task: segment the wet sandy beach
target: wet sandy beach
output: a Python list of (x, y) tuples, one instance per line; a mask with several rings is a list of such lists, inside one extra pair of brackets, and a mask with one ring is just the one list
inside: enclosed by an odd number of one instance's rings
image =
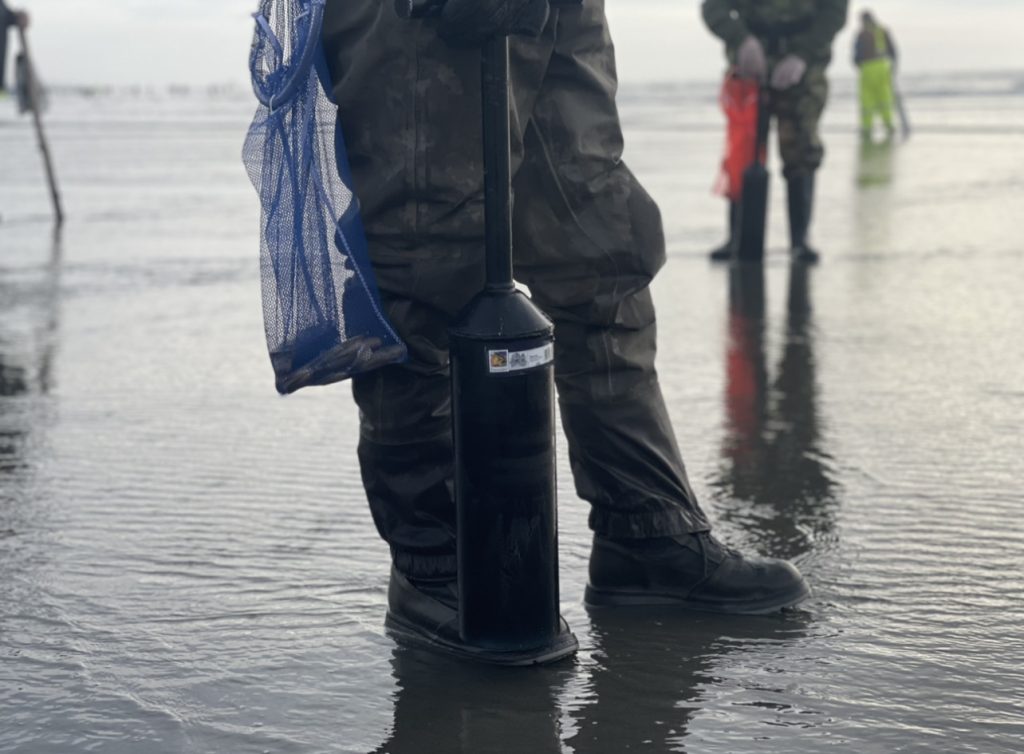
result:
[(659, 372), (694, 486), (723, 539), (737, 547), (796, 560), (815, 592), (801, 610), (780, 617), (728, 618), (656, 610), (586, 611), (581, 604), (589, 546), (585, 507), (574, 494), (563, 444), (559, 482), (563, 610), (583, 645), (575, 662), (529, 672), (479, 668), (396, 648), (383, 629), (388, 559), (365, 505), (355, 455), (357, 417), (345, 385), (277, 398), (263, 340), (258, 281), (257, 207), (238, 155), (252, 105), (242, 96), (55, 96), (49, 124), (70, 221), (59, 240), (50, 235), (47, 199), (29, 125), (0, 104), (0, 752), (822, 752), (1014, 752), (1024, 738), (1024, 528), (1019, 477), (1024, 413), (1024, 240), (1024, 96), (1000, 79), (949, 93), (921, 81), (908, 97), (917, 130), (910, 143), (862, 149), (853, 133), (853, 107), (841, 86), (826, 125), (827, 157), (813, 236), (825, 259), (817, 269), (791, 268), (785, 256), (784, 192), (775, 161), (769, 259), (763, 270), (730, 270), (705, 261), (725, 222), (723, 201), (710, 195), (722, 139), (711, 90), (699, 87), (633, 87), (621, 97), (629, 162), (662, 206), (671, 256), (654, 287), (660, 325)]

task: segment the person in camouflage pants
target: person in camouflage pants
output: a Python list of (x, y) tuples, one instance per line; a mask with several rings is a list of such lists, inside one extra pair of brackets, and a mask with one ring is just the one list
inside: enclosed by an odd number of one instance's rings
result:
[[(511, 47), (515, 276), (556, 325), (555, 377), (577, 494), (591, 504), (590, 524), (595, 533), (591, 588), (614, 592), (635, 586), (646, 550), (652, 547), (677, 564), (672, 589), (681, 603), (741, 612), (754, 606), (793, 604), (807, 593), (797, 569), (782, 561), (753, 562), (718, 545), (691, 489), (655, 372), (656, 325), (649, 283), (666, 259), (659, 209), (622, 161), (623, 140), (615, 102), (617, 73), (602, 0), (586, 0), (581, 7), (549, 10), (542, 0), (534, 38), (513, 37)], [(409, 362), (355, 377), (352, 388), (362, 419), (359, 455), (363, 480), (377, 530), (390, 546), (393, 560), (388, 611), (451, 647), (460, 641), (449, 625), (455, 615), (456, 544), (447, 327), (484, 284), (484, 219), (479, 46), (455, 47), (444, 41), (459, 32), (443, 19), (400, 20), (382, 0), (328, 0), (323, 34), (336, 102), (369, 243), (370, 254), (387, 315), (409, 348)], [(494, 8), (519, 12), (514, 1), (450, 0), (445, 9), (495, 18)], [(623, 558), (633, 564), (631, 575), (614, 566)], [(519, 6), (536, 11), (539, 0), (521, 0)]]
[[(831, 61), (833, 39), (846, 23), (848, 0), (703, 0), (702, 13), (708, 28), (725, 43), (728, 60), (738, 74), (759, 79), (768, 85), (770, 109), (778, 122), (779, 144), (786, 179), (792, 255), (796, 260), (814, 262), (820, 257), (807, 241), (813, 206), (815, 173), (822, 163), (824, 152), (818, 125), (828, 97), (827, 67)], [(736, 241), (737, 208), (730, 204), (729, 241), (711, 254), (714, 260), (732, 259)]]

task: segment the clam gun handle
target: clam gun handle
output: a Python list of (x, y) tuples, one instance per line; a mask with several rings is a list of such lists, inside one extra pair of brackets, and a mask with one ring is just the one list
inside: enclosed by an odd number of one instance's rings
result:
[[(396, 13), (402, 18), (410, 19), (434, 17), (440, 14), (447, 0), (395, 0)], [(551, 6), (582, 6), (583, 0), (551, 0)]]

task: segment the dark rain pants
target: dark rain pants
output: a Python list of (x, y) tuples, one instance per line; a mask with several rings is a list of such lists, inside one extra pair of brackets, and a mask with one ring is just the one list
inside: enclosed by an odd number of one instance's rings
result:
[[(597, 532), (621, 538), (679, 534), (710, 528), (691, 491), (655, 374), (655, 315), (648, 286), (665, 257), (659, 210), (621, 160), (622, 138), (614, 98), (617, 78), (602, 0), (586, 0), (584, 8), (554, 12), (540, 40), (514, 39), (512, 47), (515, 274), (556, 325), (556, 385), (577, 493), (592, 504), (590, 526)], [(479, 51), (450, 49), (436, 37), (435, 21), (401, 22), (385, 0), (335, 0), (327, 4), (325, 36), (335, 95), (369, 241), (370, 253), (387, 314), (410, 350), (410, 362), (356, 377), (352, 388), (361, 413), (360, 464), (372, 514), (400, 569), (415, 578), (447, 577), (455, 573), (455, 528), (447, 327), (483, 284), (483, 187)]]

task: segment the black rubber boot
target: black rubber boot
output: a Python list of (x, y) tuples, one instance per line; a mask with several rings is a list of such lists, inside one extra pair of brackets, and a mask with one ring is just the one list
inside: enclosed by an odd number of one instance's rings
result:
[(578, 650), (578, 642), (564, 619), (560, 619), (560, 632), (554, 641), (547, 646), (496, 650), (468, 645), (460, 639), (458, 612), (458, 590), (456, 580), (413, 582), (392, 566), (388, 595), (389, 608), (386, 620), (386, 628), (398, 641), (474, 661), (507, 666), (525, 666), (551, 663), (573, 655)]
[(821, 256), (808, 243), (807, 238), (811, 221), (813, 208), (815, 176), (812, 172), (796, 174), (787, 178), (787, 191), (788, 211), (791, 241), (791, 254), (793, 261), (808, 263), (816, 263)]
[(799, 571), (789, 561), (748, 558), (718, 542), (709, 532), (650, 539), (610, 539), (595, 535), (590, 562), (590, 581), (584, 594), (587, 606), (674, 605), (698, 611), (740, 614), (766, 614), (795, 605), (810, 595), (810, 590)]
[(727, 219), (728, 229), (728, 237), (725, 243), (712, 251), (709, 256), (711, 261), (716, 262), (727, 262), (732, 260), (735, 256), (738, 243), (738, 237), (739, 207), (738, 202), (730, 201), (728, 205)]

